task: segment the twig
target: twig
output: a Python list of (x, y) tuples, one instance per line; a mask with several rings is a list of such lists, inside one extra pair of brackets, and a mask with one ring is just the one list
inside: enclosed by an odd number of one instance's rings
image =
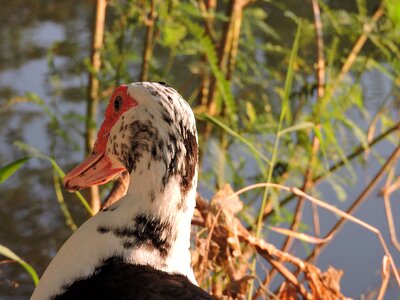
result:
[(205, 22), (205, 25), (206, 33), (210, 38), (214, 45), (216, 42), (215, 36), (216, 36), (214, 29), (214, 19), (210, 13), (210, 10), (214, 10), (216, 6), (216, 3), (210, 3), (215, 1), (207, 1), (205, 4), (204, 0), (198, 0), (198, 5), (202, 13), (202, 16)]
[[(96, 123), (97, 108), (99, 96), (99, 81), (97, 78), (97, 73), (99, 72), (101, 65), (101, 60), (100, 51), (103, 45), (104, 29), (106, 10), (107, 4), (106, 0), (97, 0), (95, 8), (95, 18), (94, 23), (92, 44), (91, 65), (94, 72), (89, 72), (88, 99), (87, 106), (86, 127), (85, 150), (86, 154), (90, 153), (94, 143), (96, 126), (92, 125)], [(89, 199), (91, 207), (94, 213), (98, 212), (100, 208), (100, 199), (98, 186), (92, 186), (90, 189), (90, 199)]]
[[(253, 236), (240, 224), (238, 224), (239, 233), (241, 238), (256, 248), (257, 252), (269, 262), (287, 281), (291, 283), (304, 298), (305, 299), (310, 299), (312, 298), (305, 288), (298, 280), (291, 271), (287, 269), (279, 260), (283, 260), (284, 261), (294, 262), (296, 266), (304, 265), (304, 263), (299, 259), (287, 253), (281, 251), (276, 248), (271, 244), (269, 244), (264, 241), (263, 240)], [(279, 257), (278, 261), (275, 257)], [(235, 193), (236, 194), (238, 195), (240, 193)]]
[(234, 12), (233, 24), (232, 25), (231, 47), (229, 55), (229, 60), (227, 63), (227, 74), (226, 76), (228, 80), (232, 79), (233, 72), (235, 68), (236, 60), (237, 55), (238, 51), (240, 32), (242, 22), (243, 18), (243, 12), (244, 6), (248, 4), (249, 1), (236, 1), (233, 8)]
[(322, 31), (322, 25), (319, 5), (317, 0), (312, 0), (312, 4), (314, 16), (314, 20), (316, 33), (317, 55), (317, 95), (319, 99), (324, 96), (325, 88), (324, 90), (325, 82), (325, 66), (324, 49), (324, 45)]
[(340, 73), (336, 79), (333, 84), (332, 93), (338, 84), (343, 80), (345, 76), (349, 71), (351, 67), (355, 61), (359, 53), (366, 42), (368, 38), (368, 35), (372, 32), (373, 28), (373, 24), (377, 22), (384, 14), (384, 1), (380, 1), (382, 2), (371, 18), (371, 23), (367, 23), (363, 24), (363, 33), (358, 39), (354, 45), (350, 53), (342, 67)]
[(264, 279), (259, 285), (255, 293), (253, 294), (252, 299), (253, 300), (255, 300), (259, 298), (262, 294), (262, 293), (267, 291), (267, 287), (270, 281), (268, 276), (268, 272), (265, 273), (267, 273)]
[(400, 130), (400, 122), (398, 122), (392, 127), (391, 127), (384, 132), (382, 133), (373, 140), (366, 145), (366, 146), (361, 143), (352, 153), (347, 156), (345, 160), (342, 160), (330, 167), (328, 171), (326, 173), (319, 175), (315, 178), (313, 180), (314, 182), (318, 182), (329, 174), (335, 171), (344, 165), (346, 161), (349, 161), (355, 158), (364, 152), (366, 148), (369, 148), (373, 146), (385, 138), (392, 133), (398, 131), (396, 130)]
[[(238, 42), (241, 27), (242, 17), (244, 7), (248, 5), (252, 1), (248, 0), (232, 0), (228, 9), (229, 20), (226, 24), (221, 40), (219, 44), (218, 55), (218, 65), (220, 69), (227, 79), (228, 79), (234, 68), (234, 62), (236, 58)], [(215, 99), (217, 90), (216, 77), (212, 76), (211, 78), (208, 96), (208, 100), (207, 104), (208, 108), (208, 113), (213, 116), (215, 115), (217, 107), (216, 106)], [(229, 61), (230, 58), (234, 60)]]
[[(245, 192), (256, 188), (267, 187), (277, 188), (283, 190), (291, 192), (299, 196), (303, 197), (313, 203), (333, 213), (339, 215), (343, 219), (348, 220), (359, 225), (376, 234), (389, 261), (392, 268), (398, 284), (400, 287), (400, 277), (393, 259), (389, 251), (385, 241), (382, 235), (379, 230), (375, 227), (351, 215), (347, 212), (345, 212), (329, 204), (306, 194), (297, 188), (295, 187), (290, 187), (278, 184), (272, 183), (258, 183), (244, 188), (236, 192), (228, 197), (228, 200), (239, 195)], [(399, 151), (400, 147), (398, 147), (395, 152)]]
[[(389, 166), (396, 161), (397, 158), (400, 154), (400, 144), (392, 153), (385, 163), (371, 181), (347, 210), (346, 209), (346, 214), (352, 214), (364, 200), (377, 184), (384, 174)], [(339, 229), (343, 226), (347, 219), (342, 217), (325, 236), (329, 236), (336, 233)], [(317, 245), (311, 255), (306, 260), (312, 259), (317, 256), (318, 256), (324, 245)]]
[(342, 217), (342, 219), (346, 219), (355, 223), (363, 227), (376, 234), (380, 241), (385, 253), (387, 256), (393, 269), (398, 285), (400, 286), (400, 277), (396, 268), (396, 266), (383, 237), (378, 229), (363, 221), (353, 216), (346, 212), (344, 212), (337, 208), (308, 195), (305, 194), (301, 191), (296, 188), (292, 188), (293, 192), (297, 194), (303, 194), (307, 199), (316, 204), (332, 212), (333, 212)]
[(390, 200), (390, 194), (400, 187), (400, 178), (397, 178), (397, 179), (393, 184), (389, 185), (389, 180), (392, 179), (393, 175), (392, 176), (388, 176), (388, 181), (387, 179), (386, 184), (383, 190), (383, 196), (387, 221), (391, 239), (391, 241), (394, 247), (400, 252), (400, 244), (398, 238), (397, 240), (397, 236), (395, 224), (393, 218)]
[(153, 44), (155, 23), (156, 13), (155, 7), (156, 5), (155, 0), (151, 0), (150, 3), (150, 12), (146, 21), (147, 30), (146, 33), (146, 37), (143, 54), (142, 66), (141, 70), (140, 81), (144, 81), (148, 80), (149, 66), (153, 51)]
[(97, 0), (95, 7), (95, 17), (93, 31), (91, 55), (90, 59), (93, 72), (89, 72), (88, 98), (87, 109), (86, 134), (85, 146), (86, 144), (86, 154), (90, 153), (95, 140), (95, 131), (96, 129), (94, 125), (96, 119), (98, 98), (99, 94), (99, 81), (97, 77), (97, 73), (100, 69), (101, 65), (101, 54), (100, 52), (103, 45), (104, 28), (106, 9), (107, 4), (106, 0)]
[(386, 256), (383, 257), (382, 266), (382, 272), (381, 270), (382, 278), (382, 282), (378, 297), (377, 296), (377, 300), (383, 300), (386, 292), (387, 287), (389, 282), (390, 276), (390, 265), (388, 262), (389, 258)]
[[(316, 35), (317, 53), (317, 95), (319, 101), (324, 97), (325, 91), (325, 67), (324, 46), (321, 17), (320, 12), (320, 8), (317, 0), (312, 0), (312, 4), (314, 16), (315, 24)], [(313, 148), (311, 161), (309, 171), (310, 172), (309, 176), (306, 176), (305, 188), (310, 188), (313, 183), (312, 176), (312, 171), (318, 152), (320, 144), (318, 139), (316, 135), (314, 135), (313, 140)], [(319, 235), (320, 231), (319, 217), (318, 210), (317, 206), (312, 204), (314, 231), (315, 235)], [(319, 123), (316, 127), (320, 127)]]
[(208, 255), (211, 243), (213, 232), (218, 221), (218, 219), (222, 211), (222, 209), (219, 209), (212, 221), (212, 223), (209, 229), (209, 232), (206, 240), (205, 255), (204, 254), (205, 259), (203, 263), (203, 264), (207, 264), (208, 262)]
[[(305, 178), (303, 186), (301, 190), (306, 191), (313, 185), (312, 179), (312, 170), (316, 160), (317, 154), (319, 147), (319, 141), (314, 135), (311, 157), (308, 169)], [(302, 209), (304, 201), (304, 198), (299, 198), (297, 206), (295, 212), (296, 212), (293, 220), (291, 226), (290, 225), (291, 230), (296, 231), (301, 222), (302, 214)], [(291, 239), (289, 236), (288, 238), (284, 243), (284, 245), (281, 250), (286, 252), (289, 248), (291, 244)], [(315, 229), (315, 235), (318, 235), (319, 229), (319, 224)], [(314, 222), (318, 224), (320, 222), (316, 221)]]

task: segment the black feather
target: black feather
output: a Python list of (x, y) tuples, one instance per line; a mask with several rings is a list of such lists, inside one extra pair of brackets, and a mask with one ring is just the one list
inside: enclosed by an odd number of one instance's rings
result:
[(170, 300), (174, 299), (179, 300), (201, 300), (213, 299), (210, 295), (200, 288), (189, 281), (187, 277), (177, 274), (172, 275), (162, 271), (157, 270), (149, 266), (135, 265), (123, 262), (122, 258), (114, 257), (107, 260), (101, 267), (97, 268), (90, 278), (76, 281), (72, 284), (66, 287), (66, 292), (51, 298), (55, 300), (76, 300), (85, 299), (108, 300), (132, 300), (149, 299)]

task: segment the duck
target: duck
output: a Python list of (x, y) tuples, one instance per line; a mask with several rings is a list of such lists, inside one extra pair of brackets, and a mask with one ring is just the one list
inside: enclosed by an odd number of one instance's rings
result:
[(64, 184), (67, 191), (74, 192), (95, 185), (102, 185), (127, 173), (129, 183), (121, 198), (86, 221), (66, 241), (46, 269), (32, 295), (30, 300), (105, 299), (213, 299), (211, 295), (199, 287), (191, 267), (190, 241), (191, 223), (195, 207), (198, 167), (198, 141), (195, 117), (189, 105), (175, 89), (162, 82), (136, 82), (119, 86), (111, 96), (91, 154), (64, 177)]

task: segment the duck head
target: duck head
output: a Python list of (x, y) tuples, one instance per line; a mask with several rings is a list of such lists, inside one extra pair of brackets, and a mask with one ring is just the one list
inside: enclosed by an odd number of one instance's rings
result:
[(161, 190), (172, 181), (180, 186), (181, 194), (195, 187), (198, 161), (197, 136), (194, 115), (189, 106), (175, 90), (163, 83), (138, 82), (120, 86), (116, 89), (111, 97), (105, 113), (105, 118), (101, 126), (92, 152), (84, 161), (65, 176), (64, 183), (67, 190), (72, 191), (80, 190), (93, 185), (100, 185), (116, 178), (126, 171), (133, 177), (140, 178), (141, 184), (146, 182), (142, 180), (147, 176), (149, 181), (154, 182), (154, 177), (158, 177), (157, 184)]

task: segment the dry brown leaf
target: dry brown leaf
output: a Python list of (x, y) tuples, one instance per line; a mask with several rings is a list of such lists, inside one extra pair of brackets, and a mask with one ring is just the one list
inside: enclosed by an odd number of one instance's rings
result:
[(300, 299), (296, 288), (291, 284), (287, 282), (283, 282), (280, 288), (278, 296), (280, 300), (298, 300)]
[(243, 204), (240, 200), (238, 196), (230, 197), (235, 193), (232, 189), (229, 184), (225, 184), (213, 197), (210, 203), (210, 205), (211, 209), (215, 209), (220, 210), (218, 209), (223, 208), (226, 213), (232, 215), (236, 214), (238, 212), (243, 208)]

